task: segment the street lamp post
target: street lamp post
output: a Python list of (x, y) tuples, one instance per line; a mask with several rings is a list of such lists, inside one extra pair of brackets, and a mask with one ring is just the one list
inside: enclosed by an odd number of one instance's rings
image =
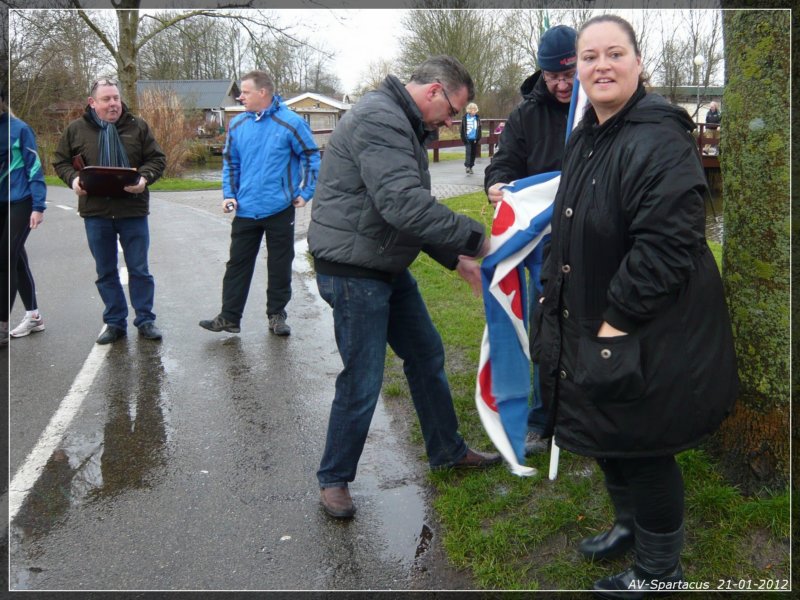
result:
[(697, 99), (696, 118), (699, 123), (700, 94), (700, 69), (705, 62), (705, 58), (699, 54), (694, 57), (693, 61), (696, 68)]

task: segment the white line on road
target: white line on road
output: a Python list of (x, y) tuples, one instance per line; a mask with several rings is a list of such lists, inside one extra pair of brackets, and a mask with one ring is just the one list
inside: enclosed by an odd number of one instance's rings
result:
[(62, 401), (39, 440), (11, 481), (9, 488), (9, 522), (13, 521), (26, 497), (40, 476), (48, 460), (61, 441), (68, 427), (80, 408), (111, 346), (94, 344), (93, 348), (71, 386), (70, 390)]
[(71, 211), (75, 209), (72, 207), (59, 204), (56, 204), (55, 206), (62, 209)]

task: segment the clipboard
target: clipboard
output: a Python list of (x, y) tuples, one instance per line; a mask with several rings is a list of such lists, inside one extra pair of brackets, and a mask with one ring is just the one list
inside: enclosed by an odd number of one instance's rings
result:
[(79, 171), (79, 177), (80, 185), (91, 195), (98, 196), (125, 197), (131, 195), (122, 188), (127, 186), (134, 185), (139, 181), (140, 174), (137, 170), (132, 168), (97, 166), (87, 166)]

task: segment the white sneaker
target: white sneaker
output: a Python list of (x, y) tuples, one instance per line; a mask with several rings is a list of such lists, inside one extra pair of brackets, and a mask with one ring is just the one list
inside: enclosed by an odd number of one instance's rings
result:
[(43, 331), (45, 327), (43, 320), (40, 314), (37, 318), (26, 314), (21, 323), (9, 333), (11, 336), (17, 338), (26, 336), (33, 332)]

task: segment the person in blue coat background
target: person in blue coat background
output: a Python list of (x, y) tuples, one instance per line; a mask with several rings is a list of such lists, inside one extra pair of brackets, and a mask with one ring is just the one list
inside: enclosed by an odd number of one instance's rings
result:
[(465, 166), (467, 174), (472, 174), (477, 152), (477, 150), (482, 133), (481, 122), (478, 112), (478, 106), (472, 102), (467, 105), (465, 115), (462, 117), (460, 129), (460, 137), (465, 146)]
[(9, 318), (18, 290), (26, 309), (22, 322), (10, 332), (12, 337), (22, 337), (45, 329), (44, 322), (39, 311), (35, 291), (35, 285), (24, 246), (30, 232), (41, 224), (46, 206), (46, 186), (34, 132), (26, 123), (10, 114), (7, 109), (4, 90), (0, 106), (0, 134), (3, 140), (8, 140), (8, 146), (3, 145), (3, 167), (0, 182), (5, 207), (2, 211), (3, 228), (2, 239), (2, 272), (3, 282), (8, 284), (8, 288), (4, 290), (0, 318), (0, 345), (7, 345), (9, 337)]
[(200, 326), (211, 331), (238, 333), (262, 237), (266, 235), (268, 281), (266, 310), (270, 332), (280, 336), (288, 336), (290, 332), (285, 309), (291, 297), (291, 271), (294, 254), (294, 235), (295, 209), (305, 206), (313, 197), (320, 163), (320, 153), (306, 120), (289, 109), (275, 92), (272, 78), (263, 71), (252, 71), (242, 76), (240, 100), (247, 111), (231, 120), (223, 154), (223, 212), (237, 211), (232, 223), (230, 254), (223, 280), (222, 309), (214, 319), (200, 321)]

